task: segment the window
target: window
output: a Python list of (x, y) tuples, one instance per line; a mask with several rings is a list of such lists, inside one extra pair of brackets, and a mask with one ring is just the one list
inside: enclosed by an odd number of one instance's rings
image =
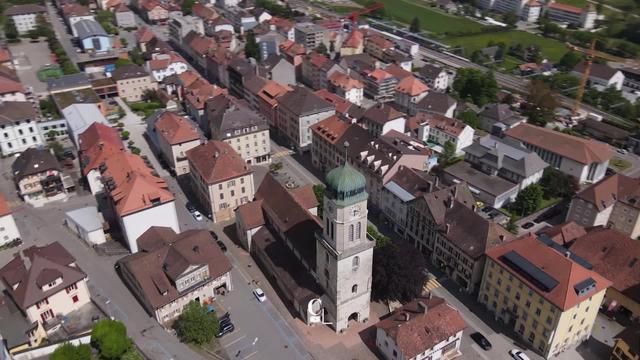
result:
[(219, 194), (220, 200), (223, 200), (224, 198), (224, 194), (222, 193)]
[(349, 234), (348, 232), (349, 241), (353, 241), (354, 239), (354, 226), (355, 225), (351, 224), (349, 226)]
[(240, 178), (240, 184), (244, 184), (244, 178)]
[(353, 292), (351, 293), (357, 293), (357, 289), (358, 287), (355, 283), (352, 287), (351, 291)]
[(235, 196), (235, 191), (233, 190), (231, 190), (230, 194), (232, 197)]
[(361, 238), (361, 229), (362, 227), (360, 222), (359, 221), (356, 225), (356, 238), (359, 239)]
[(79, 300), (78, 295), (74, 295), (72, 298), (73, 303), (77, 303)]
[(65, 288), (66, 292), (67, 293), (68, 293), (74, 290), (77, 290), (77, 284), (73, 284)]
[(221, 184), (219, 184), (218, 189), (221, 190), (223, 189), (223, 185)]
[(352, 261), (352, 267), (355, 269), (359, 267), (359, 256), (355, 256)]
[(537, 308), (535, 312), (536, 315), (539, 316), (541, 315), (541, 309), (539, 308)]
[(245, 187), (242, 187), (241, 190), (242, 193), (245, 193)]
[(528, 299), (525, 304), (525, 305), (528, 309), (531, 305), (531, 303)]

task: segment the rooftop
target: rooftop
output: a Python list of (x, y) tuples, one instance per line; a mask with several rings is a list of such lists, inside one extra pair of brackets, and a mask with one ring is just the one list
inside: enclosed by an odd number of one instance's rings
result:
[(297, 116), (305, 116), (333, 110), (335, 109), (332, 105), (316, 95), (310, 90), (304, 87), (296, 86), (293, 90), (282, 95), (278, 100), (278, 104), (291, 112)]
[(619, 201), (629, 206), (640, 209), (640, 179), (635, 179), (619, 173), (605, 178), (594, 184), (593, 184), (576, 194), (576, 197), (594, 205), (597, 210), (601, 211), (609, 207)]
[(32, 103), (25, 101), (24, 102), (18, 101), (2, 101), (0, 104), (0, 125), (6, 125), (15, 123), (19, 121), (32, 120), (32, 121), (36, 119), (36, 112)]
[(13, 176), (15, 181), (19, 181), (25, 177), (32, 175), (37, 174), (51, 170), (61, 170), (61, 166), (53, 154), (47, 150), (43, 149), (29, 148), (16, 157), (12, 165)]
[(101, 36), (106, 37), (108, 36), (106, 32), (99, 23), (93, 20), (84, 19), (73, 23), (73, 26), (76, 31), (78, 38), (82, 40), (90, 37)]
[(4, 12), (5, 16), (12, 16), (29, 14), (38, 13), (44, 13), (48, 10), (43, 6), (35, 4), (23, 4), (19, 5), (15, 5), (9, 8)]
[(191, 165), (202, 177), (207, 184), (215, 184), (230, 179), (251, 174), (252, 172), (241, 157), (233, 149), (230, 145), (222, 141), (209, 141), (187, 151), (186, 155)]
[(112, 74), (112, 78), (117, 81), (136, 78), (144, 77), (149, 76), (143, 67), (133, 64), (125, 64), (115, 69)]
[(200, 137), (197, 131), (193, 128), (188, 120), (170, 111), (165, 111), (159, 114), (154, 126), (154, 128), (159, 135), (164, 138), (167, 143), (171, 145), (176, 145), (191, 141), (200, 140)]
[(506, 180), (497, 176), (492, 176), (473, 168), (472, 165), (467, 162), (461, 161), (445, 168), (443, 171), (453, 177), (463, 182), (467, 183), (470, 187), (478, 189), (491, 195), (497, 197), (513, 190), (518, 187), (518, 184)]
[(419, 80), (412, 76), (408, 76), (399, 81), (396, 87), (396, 91), (402, 93), (406, 94), (410, 96), (417, 96), (426, 92), (429, 90), (427, 86)]
[(476, 140), (469, 146), (462, 150), (472, 155), (477, 159), (471, 162), (484, 164), (496, 169), (500, 169), (504, 168), (510, 171), (526, 178), (542, 171), (549, 165), (534, 152), (528, 149), (519, 142), (508, 138), (501, 138), (491, 135), (486, 135)]
[(88, 88), (91, 87), (89, 76), (85, 72), (81, 72), (74, 74), (64, 75), (58, 78), (47, 78), (47, 90), (51, 92), (55, 92), (75, 88), (84, 87)]

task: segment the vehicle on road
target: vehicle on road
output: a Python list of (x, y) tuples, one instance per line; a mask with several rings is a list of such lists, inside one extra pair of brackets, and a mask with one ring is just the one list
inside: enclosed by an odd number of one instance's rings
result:
[(514, 359), (519, 360), (530, 360), (528, 356), (522, 351), (517, 349), (513, 349), (509, 351), (509, 353)]
[(192, 203), (188, 202), (185, 205), (186, 209), (191, 213), (194, 213), (196, 210), (195, 206)]
[(524, 229), (528, 229), (534, 226), (535, 224), (532, 222), (528, 222), (522, 225), (523, 230)]
[(220, 327), (219, 331), (215, 336), (216, 338), (220, 338), (224, 336), (225, 334), (233, 332), (235, 329), (234, 325), (231, 323), (224, 323), (226, 324), (221, 324)]
[(617, 150), (616, 148), (616, 152), (620, 154), (625, 155), (627, 154), (627, 150), (618, 148)]
[(218, 240), (218, 238), (217, 234), (213, 231), (209, 231), (211, 235), (214, 239), (214, 240)]
[(196, 210), (192, 214), (195, 220), (198, 221), (202, 221), (204, 218), (200, 212)]
[(257, 288), (253, 290), (254, 297), (255, 296), (260, 302), (264, 302), (266, 300), (266, 296), (261, 288)]
[(492, 348), (492, 344), (489, 341), (485, 336), (478, 332), (474, 332), (470, 336), (483, 350), (489, 350)]
[(228, 250), (226, 246), (221, 240), (217, 240), (216, 242), (219, 247), (223, 252), (227, 252), (227, 250)]

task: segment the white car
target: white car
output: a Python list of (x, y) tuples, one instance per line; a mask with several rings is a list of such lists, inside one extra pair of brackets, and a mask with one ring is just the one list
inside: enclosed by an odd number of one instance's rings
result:
[(196, 221), (202, 221), (204, 218), (200, 212), (196, 210), (196, 211), (193, 212), (192, 215)]
[(261, 288), (257, 288), (253, 290), (254, 297), (255, 296), (260, 302), (264, 302), (266, 300), (266, 296)]
[(522, 351), (517, 349), (513, 349), (509, 351), (509, 353), (514, 359), (519, 360), (530, 360), (528, 356)]

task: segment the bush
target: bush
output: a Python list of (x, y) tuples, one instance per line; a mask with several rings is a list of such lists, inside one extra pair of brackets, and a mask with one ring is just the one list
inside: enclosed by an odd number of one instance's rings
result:
[(130, 132), (125, 130), (126, 131), (122, 131), (120, 134), (122, 140), (128, 140), (130, 136)]
[(83, 344), (76, 346), (70, 343), (65, 343), (60, 346), (50, 355), (49, 360), (91, 360), (91, 349), (89, 345)]
[(131, 347), (131, 340), (127, 337), (126, 328), (123, 323), (114, 320), (104, 319), (96, 323), (92, 329), (91, 336), (91, 342), (100, 351), (101, 358), (109, 360), (116, 360), (121, 358)]
[(208, 343), (219, 329), (219, 322), (214, 313), (207, 313), (206, 308), (202, 307), (198, 302), (192, 301), (184, 307), (183, 311), (174, 323), (173, 327), (176, 331), (178, 336), (182, 342), (200, 344)]
[(136, 147), (132, 147), (131, 150), (130, 150), (132, 154), (136, 155), (140, 155), (141, 151), (141, 149)]

